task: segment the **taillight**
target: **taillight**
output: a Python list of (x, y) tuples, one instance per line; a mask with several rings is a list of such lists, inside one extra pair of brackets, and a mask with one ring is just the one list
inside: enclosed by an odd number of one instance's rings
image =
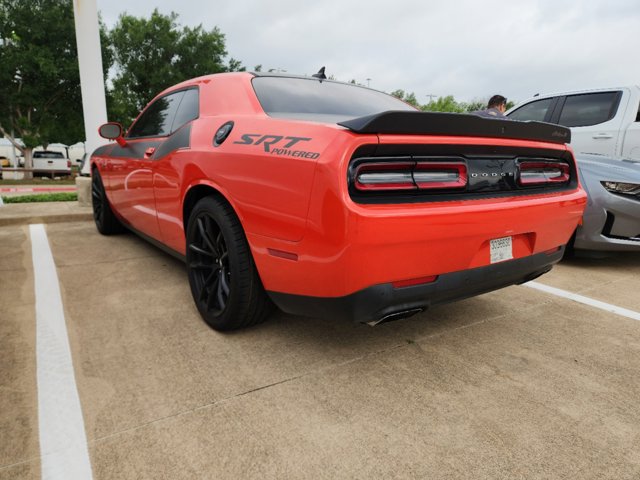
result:
[(541, 161), (519, 161), (519, 174), (518, 183), (524, 186), (533, 185), (567, 183), (570, 179), (570, 172), (569, 165), (565, 163)]
[(359, 190), (363, 191), (384, 190), (413, 190), (418, 189), (413, 180), (412, 172), (415, 162), (377, 162), (375, 163), (364, 163), (359, 165), (355, 171), (355, 187)]
[(353, 175), (355, 188), (360, 191), (413, 190), (466, 188), (468, 178), (466, 164), (462, 162), (414, 162), (368, 162), (362, 163), (356, 167)]
[(413, 177), (419, 189), (456, 188), (464, 188), (467, 183), (467, 169), (465, 163), (441, 162), (417, 162), (414, 172)]
[(67, 160), (67, 168), (71, 168), (71, 161), (69, 160)]

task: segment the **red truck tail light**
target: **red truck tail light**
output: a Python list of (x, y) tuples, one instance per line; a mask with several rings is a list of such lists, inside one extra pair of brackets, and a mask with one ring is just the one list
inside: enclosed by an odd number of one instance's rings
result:
[(359, 190), (363, 191), (402, 190), (416, 190), (417, 188), (413, 180), (412, 172), (415, 162), (373, 162), (360, 164), (355, 171), (355, 187)]
[(71, 168), (71, 161), (69, 160), (67, 160), (67, 168)]
[(521, 161), (519, 164), (519, 173), (518, 183), (523, 186), (547, 184), (554, 184), (565, 183), (570, 180), (570, 170), (568, 164), (559, 162), (537, 161)]
[(467, 168), (464, 162), (412, 162), (365, 162), (357, 166), (353, 175), (355, 188), (363, 192), (393, 190), (417, 190), (463, 188), (467, 185)]

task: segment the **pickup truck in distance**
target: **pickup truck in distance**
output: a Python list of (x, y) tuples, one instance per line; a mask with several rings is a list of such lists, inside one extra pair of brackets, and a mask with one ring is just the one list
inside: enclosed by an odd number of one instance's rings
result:
[(33, 151), (33, 169), (35, 175), (58, 176), (67, 176), (71, 174), (71, 163), (69, 159), (64, 156), (61, 152), (51, 151)]
[(609, 157), (640, 159), (640, 86), (629, 86), (628, 87), (608, 88), (537, 95), (515, 106), (506, 113), (509, 118), (515, 120), (534, 120), (558, 124), (571, 129), (571, 146), (575, 153), (592, 153), (605, 155)]

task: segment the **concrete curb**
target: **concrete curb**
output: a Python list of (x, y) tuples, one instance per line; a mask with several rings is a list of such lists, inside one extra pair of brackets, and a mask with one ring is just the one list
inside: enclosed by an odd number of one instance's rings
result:
[(0, 207), (0, 226), (36, 224), (37, 223), (56, 223), (65, 222), (88, 221), (93, 219), (92, 208), (78, 205), (78, 202), (33, 202), (35, 203), (13, 204), (5, 204)]

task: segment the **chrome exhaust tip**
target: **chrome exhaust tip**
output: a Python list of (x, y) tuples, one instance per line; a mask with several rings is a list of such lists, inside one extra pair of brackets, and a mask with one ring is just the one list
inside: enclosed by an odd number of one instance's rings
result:
[(398, 320), (410, 317), (423, 311), (423, 308), (413, 308), (390, 313), (384, 316), (379, 319), (368, 322), (365, 323), (372, 327), (376, 326), (380, 324)]

